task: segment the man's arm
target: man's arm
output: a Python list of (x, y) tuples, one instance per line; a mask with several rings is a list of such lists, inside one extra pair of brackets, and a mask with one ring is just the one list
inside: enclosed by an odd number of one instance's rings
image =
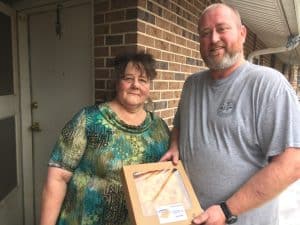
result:
[(178, 163), (179, 157), (179, 150), (178, 143), (179, 133), (179, 129), (175, 127), (172, 130), (170, 140), (170, 146), (168, 151), (164, 154), (160, 160), (161, 161), (168, 161), (172, 160), (172, 162), (176, 165)]
[(300, 149), (288, 148), (281, 154), (272, 158), (270, 164), (256, 174), (237, 192), (227, 201), (227, 205), (228, 204), (233, 213), (239, 214), (248, 210), (259, 206), (269, 200), (270, 200), (279, 194), (286, 188), (300, 178)]
[[(264, 168), (258, 172), (252, 177), (235, 193), (226, 201), (226, 202), (233, 215), (238, 215), (251, 209), (258, 207), (278, 195), (291, 184), (298, 180), (300, 177), (300, 149), (288, 148), (281, 154), (273, 157), (270, 163)], [(205, 222), (206, 225), (225, 225), (225, 217), (219, 205), (212, 205), (202, 214), (193, 220), (196, 225)]]
[(41, 212), (40, 225), (55, 225), (59, 214), (62, 203), (66, 194), (67, 184), (71, 177), (72, 173), (66, 170), (54, 167), (49, 167), (48, 172), (47, 179), (43, 190), (42, 199)]

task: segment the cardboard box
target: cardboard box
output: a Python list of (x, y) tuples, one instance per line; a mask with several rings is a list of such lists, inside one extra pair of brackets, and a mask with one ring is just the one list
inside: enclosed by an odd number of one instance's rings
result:
[(192, 219), (203, 211), (198, 201), (188, 177), (180, 160), (178, 165), (174, 166), (171, 162), (161, 162), (123, 166), (121, 175), (128, 209), (132, 225), (158, 225), (162, 224), (173, 225), (190, 225)]

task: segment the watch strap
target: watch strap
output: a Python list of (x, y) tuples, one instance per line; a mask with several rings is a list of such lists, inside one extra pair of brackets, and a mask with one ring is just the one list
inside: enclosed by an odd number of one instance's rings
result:
[(220, 206), (226, 218), (226, 220), (231, 217), (232, 214), (226, 203), (227, 202), (222, 202), (221, 201)]
[(219, 204), (224, 214), (226, 219), (226, 223), (228, 224), (232, 224), (236, 222), (237, 220), (237, 216), (233, 215), (231, 211), (227, 205), (226, 202), (222, 202)]

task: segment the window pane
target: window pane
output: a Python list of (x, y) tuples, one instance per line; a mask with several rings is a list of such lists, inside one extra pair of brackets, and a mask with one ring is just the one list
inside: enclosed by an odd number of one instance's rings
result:
[(0, 162), (0, 178), (1, 182), (0, 189), (0, 202), (8, 194), (17, 186), (17, 176), (16, 153), (16, 145), (15, 124), (15, 120), (13, 116), (8, 118), (2, 119), (0, 121), (0, 144), (1, 148), (0, 153), (1, 153)]
[(12, 44), (11, 39), (12, 41), (11, 24), (11, 17), (0, 12), (0, 96), (3, 95), (9, 95), (13, 94), (13, 73), (12, 52)]

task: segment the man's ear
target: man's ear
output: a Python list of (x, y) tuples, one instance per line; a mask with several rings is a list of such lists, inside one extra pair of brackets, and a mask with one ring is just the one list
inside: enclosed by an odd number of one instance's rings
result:
[(243, 42), (244, 44), (247, 36), (247, 30), (246, 26), (242, 25), (241, 26), (241, 30), (240, 28), (241, 36), (243, 38)]

